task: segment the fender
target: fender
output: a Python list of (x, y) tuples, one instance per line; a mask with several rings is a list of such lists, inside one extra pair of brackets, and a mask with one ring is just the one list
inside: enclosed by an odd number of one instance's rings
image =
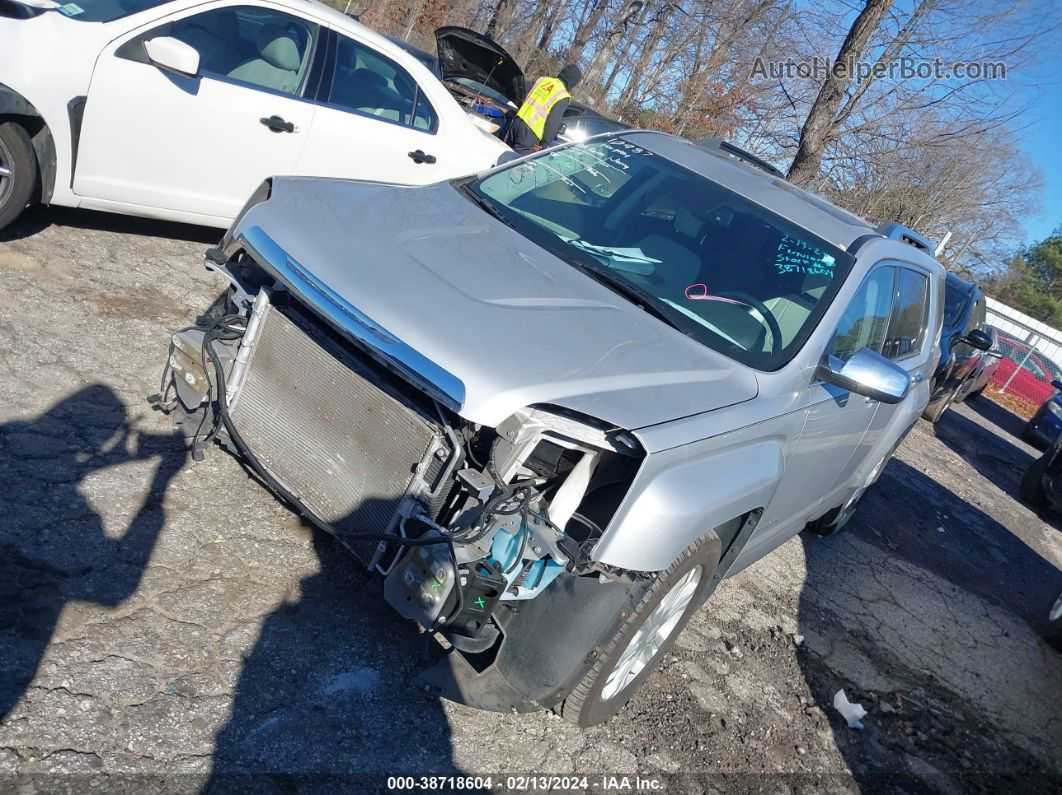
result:
[(19, 116), (31, 122), (24, 125), (30, 135), (38, 164), (40, 179), (40, 202), (46, 204), (50, 201), (54, 188), (57, 169), (55, 144), (49, 127), (34, 105), (17, 92), (0, 82), (0, 116)]
[(593, 560), (632, 571), (657, 571), (665, 569), (691, 543), (708, 530), (726, 525), (738, 517), (753, 514), (771, 502), (778, 485), (784, 465), (783, 438), (771, 436), (750, 441), (740, 431), (679, 448), (657, 456), (650, 456), (616, 515), (592, 553)]

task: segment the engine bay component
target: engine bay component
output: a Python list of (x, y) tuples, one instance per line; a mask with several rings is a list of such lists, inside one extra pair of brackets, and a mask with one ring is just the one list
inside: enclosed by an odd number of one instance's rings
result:
[[(456, 575), (448, 547), (444, 544), (418, 546), (409, 549), (388, 574), (384, 582), (384, 597), (402, 617), (416, 621), (426, 627), (433, 627), (444, 620), (454, 608)], [(434, 529), (428, 533), (437, 533)]]

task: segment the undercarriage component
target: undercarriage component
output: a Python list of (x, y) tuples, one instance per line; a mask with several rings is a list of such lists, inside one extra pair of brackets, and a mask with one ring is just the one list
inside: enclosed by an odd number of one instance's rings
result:
[(384, 596), (399, 614), (426, 627), (432, 627), (444, 620), (454, 609), (453, 605), (457, 598), (455, 588), (456, 575), (448, 547), (444, 544), (421, 546), (409, 549), (387, 575), (384, 585)]

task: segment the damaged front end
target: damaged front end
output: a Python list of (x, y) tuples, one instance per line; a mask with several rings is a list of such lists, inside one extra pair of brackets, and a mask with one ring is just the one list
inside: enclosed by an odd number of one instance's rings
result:
[(367, 567), (384, 577), (384, 596), (397, 612), (443, 639), (438, 663), (423, 675), (420, 682), (449, 698), (486, 709), (527, 711), (555, 705), (581, 677), (625, 610), (641, 596), (644, 578), (594, 562), (592, 551), (635, 478), (645, 454), (634, 434), (552, 406), (523, 408), (493, 429), (461, 417), (461, 384), (332, 293), (283, 253), (269, 249), (268, 238), (242, 234), (212, 251), (207, 264), (230, 279), (231, 290), (197, 325), (174, 334), (157, 406), (177, 418), (197, 459), (214, 439), (244, 460), (264, 484), (316, 526), (332, 533)]

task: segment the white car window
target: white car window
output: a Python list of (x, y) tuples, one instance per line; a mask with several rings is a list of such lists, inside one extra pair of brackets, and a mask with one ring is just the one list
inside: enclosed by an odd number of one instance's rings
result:
[(344, 36), (339, 36), (336, 51), (335, 66), (328, 103), (338, 108), (372, 116), (391, 122), (426, 131), (434, 131), (437, 121), (435, 112), (414, 80), (397, 64), (369, 47)]
[(173, 23), (169, 34), (195, 48), (200, 54), (200, 74), (221, 77), (288, 94), (298, 94), (308, 72), (318, 27), (305, 20), (266, 8), (246, 6), (221, 8), (182, 19)]

